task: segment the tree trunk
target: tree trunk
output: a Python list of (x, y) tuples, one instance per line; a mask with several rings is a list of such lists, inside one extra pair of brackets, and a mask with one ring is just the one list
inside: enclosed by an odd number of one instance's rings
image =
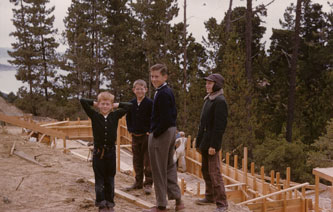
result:
[(251, 45), (252, 43), (252, 0), (247, 0), (246, 22), (246, 30), (245, 34), (246, 44), (246, 59), (245, 66), (247, 79), (250, 84), (251, 84), (252, 80), (252, 61), (251, 63), (252, 55)]
[(233, 0), (230, 0), (229, 7), (226, 18), (226, 28), (225, 30), (227, 34), (229, 34), (231, 25), (231, 18), (232, 8)]
[(186, 33), (187, 35), (186, 28), (187, 27), (186, 24), (187, 24), (186, 19), (186, 0), (184, 0), (184, 27), (183, 31), (184, 41), (184, 47), (183, 51), (184, 55), (184, 65), (183, 70), (184, 74), (183, 78), (184, 94), (184, 112), (184, 124), (186, 127), (187, 119), (187, 113), (186, 102), (187, 94), (186, 90), (187, 78), (187, 48)]
[(302, 0), (297, 0), (296, 11), (295, 29), (294, 36), (294, 44), (291, 61), (291, 68), (289, 78), (289, 84), (288, 105), (287, 124), (286, 135), (286, 139), (288, 142), (292, 142), (292, 132), (294, 115), (295, 101), (295, 96), (296, 78), (296, 74), (298, 57), (298, 53), (300, 37), (299, 36), (300, 32), (300, 28), (301, 8)]

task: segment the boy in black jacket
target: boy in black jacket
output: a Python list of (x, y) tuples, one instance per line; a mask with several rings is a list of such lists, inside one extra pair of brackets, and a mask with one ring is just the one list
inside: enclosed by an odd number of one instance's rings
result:
[[(132, 109), (128, 113), (126, 117), (128, 131), (131, 133), (132, 137), (133, 166), (135, 171), (135, 182), (132, 186), (127, 188), (127, 191), (135, 189), (141, 189), (144, 185), (144, 190), (145, 194), (150, 194), (153, 182), (148, 152), (148, 137), (150, 128), (152, 108), (153, 103), (152, 100), (145, 96), (147, 89), (147, 85), (144, 80), (138, 79), (133, 84), (133, 92), (136, 97), (130, 101), (133, 105)], [(144, 183), (143, 180), (144, 176), (145, 178)]]
[[(115, 206), (114, 199), (114, 178), (116, 171), (116, 161), (115, 142), (117, 135), (118, 120), (128, 112), (131, 107), (132, 103), (113, 103), (114, 97), (110, 92), (103, 92), (98, 95), (97, 103), (96, 101), (85, 99), (80, 99), (80, 103), (88, 116), (91, 120), (94, 140), (93, 161), (93, 167), (95, 178), (96, 206), (99, 207), (99, 211), (107, 212), (106, 211), (112, 212), (114, 211), (113, 207)], [(95, 111), (92, 106), (98, 108), (99, 112)], [(120, 107), (114, 111), (113, 109)]]

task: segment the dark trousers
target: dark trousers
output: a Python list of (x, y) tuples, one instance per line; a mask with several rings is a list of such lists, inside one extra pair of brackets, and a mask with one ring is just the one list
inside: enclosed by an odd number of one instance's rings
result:
[(95, 184), (96, 202), (96, 206), (101, 207), (114, 207), (115, 203), (114, 202), (114, 179), (116, 171), (116, 154), (114, 146), (113, 148), (105, 149), (102, 155), (102, 149), (95, 148), (93, 156), (93, 167), (95, 178)]
[(220, 170), (220, 164), (219, 151), (218, 153), (217, 151), (215, 155), (209, 155), (207, 151), (203, 151), (202, 156), (202, 171), (203, 177), (205, 181), (206, 190), (205, 191), (205, 197), (209, 200), (215, 200), (216, 202), (217, 207), (224, 207), (228, 206), (225, 190), (224, 184)]
[[(148, 150), (148, 135), (144, 135), (138, 136), (132, 135), (132, 144), (133, 160), (133, 164), (136, 176), (135, 175), (136, 182), (138, 185), (142, 185), (143, 182), (144, 186), (149, 185), (151, 186), (153, 183), (152, 175), (149, 157)], [(144, 176), (145, 178), (144, 184), (143, 181)]]

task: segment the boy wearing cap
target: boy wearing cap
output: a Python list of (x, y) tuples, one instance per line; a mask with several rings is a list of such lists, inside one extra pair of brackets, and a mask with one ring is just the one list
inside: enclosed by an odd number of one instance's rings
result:
[(212, 74), (205, 78), (206, 82), (206, 91), (208, 95), (204, 99), (204, 103), (201, 115), (198, 133), (196, 143), (196, 148), (202, 155), (202, 172), (205, 183), (206, 190), (205, 191), (205, 198), (196, 200), (196, 203), (200, 205), (216, 203), (217, 207), (215, 212), (222, 212), (227, 211), (228, 206), (223, 179), (220, 170), (220, 163), (219, 152), (221, 149), (222, 139), (227, 123), (227, 117), (228, 113), (226, 100), (223, 94), (223, 90), (224, 78), (219, 74)]

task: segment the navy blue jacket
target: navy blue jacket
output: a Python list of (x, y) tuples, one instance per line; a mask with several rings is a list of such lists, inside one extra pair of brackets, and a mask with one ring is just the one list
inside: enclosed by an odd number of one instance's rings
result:
[(151, 133), (152, 131), (155, 138), (159, 136), (169, 128), (175, 126), (176, 126), (177, 111), (176, 108), (175, 99), (172, 91), (166, 84), (158, 88), (155, 94), (155, 95), (153, 103), (153, 107), (151, 125)]
[(88, 116), (91, 120), (94, 140), (94, 147), (103, 147), (104, 145), (112, 147), (115, 143), (117, 136), (118, 120), (128, 112), (132, 105), (132, 104), (127, 102), (119, 103), (119, 108), (112, 112), (110, 112), (106, 118), (103, 115), (92, 108), (93, 104), (93, 100), (85, 99), (80, 99), (80, 103)]
[(153, 102), (152, 100), (146, 97), (144, 97), (139, 106), (137, 103), (137, 99), (135, 98), (130, 101), (133, 105), (131, 109), (126, 116), (127, 126), (127, 128), (130, 133), (139, 134), (144, 134), (150, 131), (150, 127), (152, 110)]

